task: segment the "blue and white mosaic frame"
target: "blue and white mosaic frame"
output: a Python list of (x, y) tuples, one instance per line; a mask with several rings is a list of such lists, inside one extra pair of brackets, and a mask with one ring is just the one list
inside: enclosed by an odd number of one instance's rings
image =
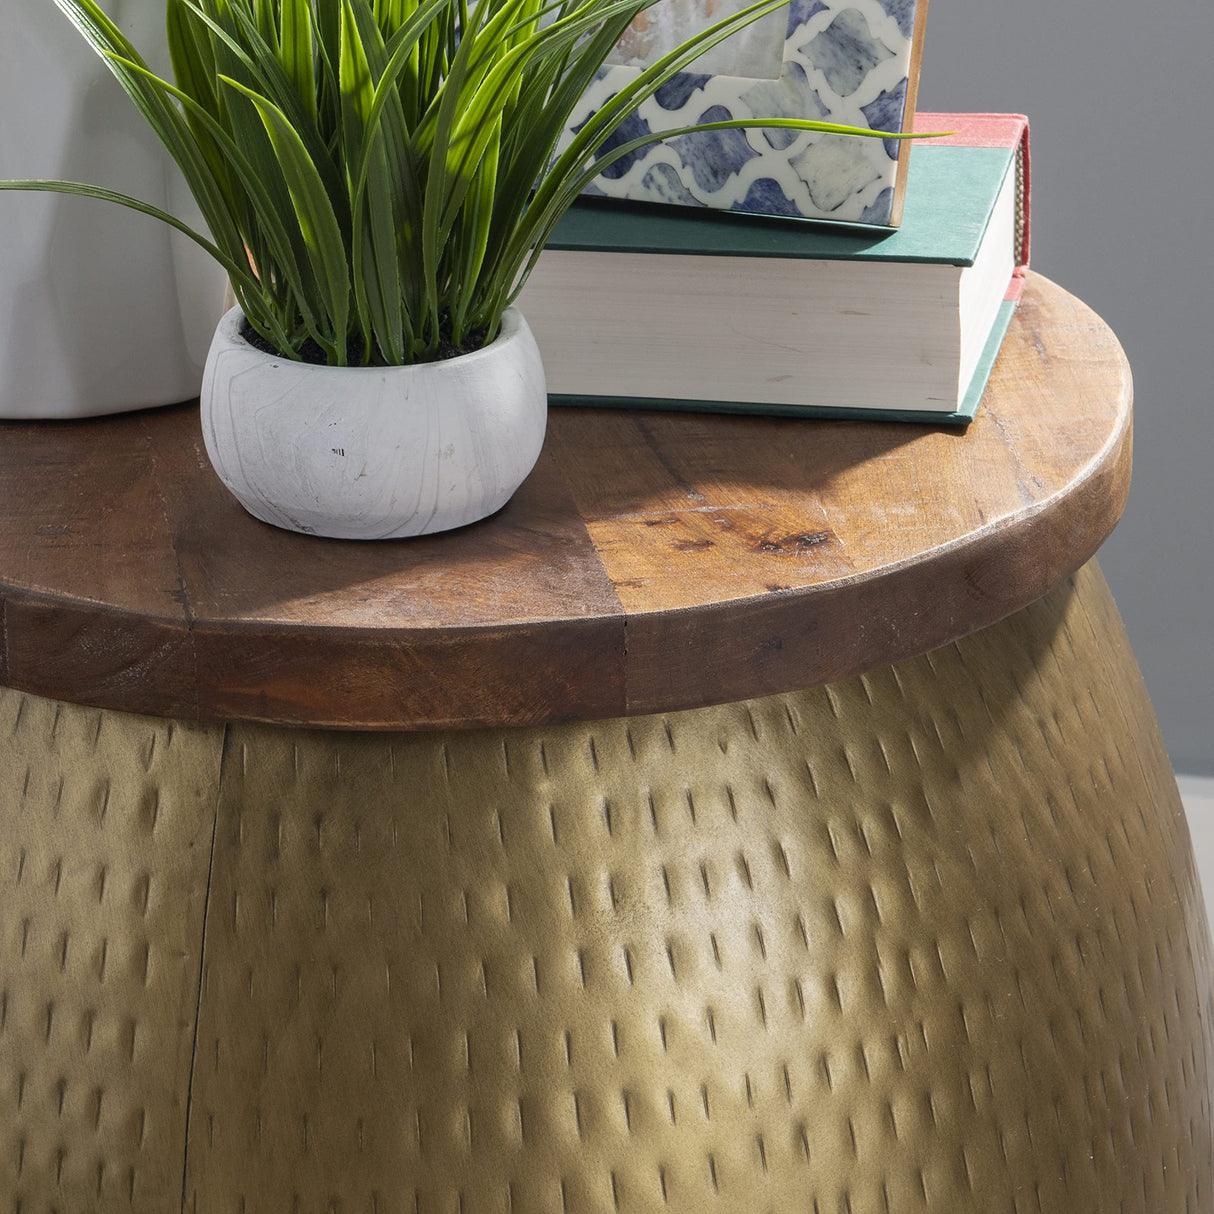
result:
[[(651, 132), (731, 118), (800, 117), (894, 132), (911, 130), (927, 0), (790, 0), (780, 74), (769, 79), (702, 72), (681, 73), (666, 84), (615, 134), (607, 149)], [(631, 200), (894, 227), (900, 222), (907, 155), (899, 155), (901, 142), (771, 128), (698, 133), (651, 145), (616, 162), (593, 182), (586, 193)], [(641, 68), (616, 63), (603, 68), (571, 117), (567, 140)]]

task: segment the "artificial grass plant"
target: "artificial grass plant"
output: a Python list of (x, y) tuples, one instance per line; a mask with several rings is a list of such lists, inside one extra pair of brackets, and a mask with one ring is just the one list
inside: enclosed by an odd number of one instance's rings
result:
[(732, 120), (662, 131), (603, 150), (622, 122), (666, 81), (733, 32), (784, 6), (788, 0), (760, 0), (712, 25), (642, 71), (595, 113), (562, 149), (559, 144), (572, 110), (632, 20), (655, 0), (417, 0), (167, 0), (167, 32), (175, 84), (158, 77), (95, 0), (54, 0), (109, 67), (179, 165), (209, 230), (209, 235), (140, 200), (79, 182), (0, 181), (0, 188), (52, 190), (106, 199), (155, 216), (187, 234), (223, 264), (246, 319), (264, 341), (288, 358), (317, 347), (328, 364), (405, 364), (433, 359), (444, 342), (459, 347), (491, 339), (560, 217), (594, 176), (641, 145), (694, 130), (771, 126), (890, 138), (891, 134), (805, 120)]

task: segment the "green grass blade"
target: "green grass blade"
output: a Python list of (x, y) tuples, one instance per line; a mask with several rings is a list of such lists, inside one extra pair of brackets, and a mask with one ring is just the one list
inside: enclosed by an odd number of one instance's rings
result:
[(370, 136), (371, 168), (368, 177), (365, 203), (369, 222), (363, 229), (365, 242), (362, 257), (355, 265), (361, 265), (371, 320), (371, 329), (384, 358), (390, 363), (398, 363), (404, 360), (406, 343), (413, 340), (412, 324), (406, 329), (406, 319), (402, 304), (397, 244), (398, 234), (393, 212), (391, 178), (381, 133), (377, 131)]
[(220, 76), (221, 82), (247, 96), (261, 117), (285, 178), (302, 236), (325, 295), (332, 326), (331, 334), (335, 365), (347, 365), (347, 342), (351, 285), (348, 267), (348, 253), (338, 221), (321, 177), (297, 131), (273, 102), (228, 77)]
[(410, 17), (417, 7), (416, 0), (376, 0), (374, 14), (375, 19), (386, 40), (398, 31)]
[[(276, 17), (274, 0), (253, 0), (254, 12), (258, 31), (267, 44), (277, 49), (278, 29), (278, 22)], [(242, 0), (234, 0), (235, 5), (239, 5)]]
[[(374, 155), (371, 139), (375, 133), (382, 134), (387, 166), (386, 189), (390, 192), (397, 231), (397, 276), (404, 309), (402, 320), (411, 355), (426, 345), (417, 335), (423, 329), (437, 329), (437, 299), (431, 297), (422, 263), (419, 234), (422, 220), (422, 161), (411, 141), (401, 91), (409, 86), (410, 63), (414, 60), (418, 41), (430, 24), (451, 0), (431, 0), (415, 11), (386, 43), (373, 22), (368, 23), (365, 6), (351, 8), (376, 88), (370, 108), (364, 115), (364, 150), (357, 167), (350, 203), (355, 212), (365, 204)], [(382, 200), (374, 203), (378, 214), (382, 209)]]
[[(380, 118), (380, 111), (390, 103), (391, 92), (399, 86), (408, 69), (411, 57), (417, 49), (419, 43), (441, 13), (450, 7), (451, 0), (424, 0), (407, 22), (385, 44), (384, 50), (386, 61), (382, 74), (377, 82), (372, 109), (367, 119), (368, 125), (374, 125)], [(409, 131), (415, 128), (410, 124)]]
[(374, 87), (369, 63), (352, 6), (356, 2), (365, 8), (367, 0), (343, 0), (340, 40), (339, 83), (341, 98), (341, 126), (343, 137), (343, 152), (342, 159), (347, 175), (347, 188), (352, 191), (355, 184), (353, 173), (360, 158), (366, 123), (374, 98)]
[(118, 28), (93, 0), (55, 0), (58, 6), (109, 68), (181, 170), (217, 246), (223, 249), (230, 260), (238, 262), (244, 255), (244, 243), (231, 209), (231, 201), (199, 146), (191, 137), (191, 132), (183, 116), (157, 92), (110, 57), (115, 54), (146, 68), (144, 61)]
[[(193, 10), (209, 27), (218, 41), (217, 50), (226, 48), (219, 74), (227, 75), (268, 99), (280, 109), (304, 142), (310, 157), (321, 172), (332, 200), (340, 206), (344, 196), (339, 174), (331, 159), (323, 137), (279, 61), (279, 52), (265, 41), (255, 23), (243, 6), (244, 0), (221, 0), (230, 14), (234, 29), (230, 30), (203, 12), (196, 0), (180, 0)], [(237, 35), (248, 45), (242, 46)]]
[[(318, 290), (303, 237), (295, 224), (283, 225), (281, 220), (294, 212), (283, 171), (256, 108), (241, 94), (223, 89), (222, 126), (228, 137), (223, 146), (239, 150), (229, 157), (245, 188), (245, 225), (251, 247), (256, 246), (258, 272), (271, 281), (287, 280), (317, 340), (323, 342), (326, 331), (319, 318)], [(226, 75), (253, 89), (266, 78), (238, 41), (239, 23), (227, 0), (214, 0), (216, 13), (227, 15), (237, 33), (229, 32), (194, 0), (181, 0), (211, 38), (219, 78)], [(250, 26), (252, 37), (260, 37)]]
[(527, 246), (515, 245), (516, 234), (529, 207), (532, 188), (543, 178), (572, 110), (593, 79), (598, 67), (634, 16), (636, 4), (617, 4), (590, 38), (582, 41), (586, 7), (602, 9), (602, 5), (582, 6), (570, 11), (570, 31), (576, 40), (573, 46), (553, 45), (552, 52), (534, 65), (536, 76), (534, 90), (512, 113), (511, 126), (503, 134), (504, 163), (486, 258), (488, 266), (484, 288), (488, 299), (504, 297), (518, 271), (519, 260)]
[(215, 70), (214, 57), (205, 33), (200, 37), (196, 31), (192, 14), (180, 0), (166, 0), (166, 36), (174, 78), (182, 88), (214, 116), (218, 116), (220, 109), (219, 97), (214, 86)]
[[(553, 49), (558, 39), (575, 37), (575, 32), (555, 25), (528, 39), (525, 43), (499, 52), (496, 58), (480, 54), (480, 46), (497, 46), (526, 10), (527, 0), (506, 0), (475, 38), (465, 37), (451, 71), (436, 119), (423, 222), (423, 250), (425, 270), (429, 276), (437, 264), (437, 252), (445, 247), (457, 217), (492, 140), (497, 161), (503, 110), (511, 103), (517, 83), (528, 62)], [(476, 258), (478, 269), (488, 242), (488, 231), (481, 231), (478, 220), (475, 239), (482, 246)]]
[(280, 57), (284, 73), (303, 104), (305, 110), (313, 125), (317, 124), (316, 80), (313, 47), (313, 25), (309, 0), (281, 0), (279, 37)]
[[(214, 86), (215, 68), (208, 38), (197, 36), (190, 12), (177, 0), (167, 0), (166, 17), (166, 35), (173, 75), (202, 108), (215, 117), (220, 116), (221, 106)], [(192, 114), (186, 113), (186, 122), (216, 182), (224, 194), (228, 210), (237, 214), (241, 203), (227, 166), (207, 131)]]
[[(403, 338), (399, 288), (397, 280), (396, 231), (392, 193), (382, 134), (377, 128), (368, 136), (366, 121), (374, 99), (372, 72), (355, 12), (356, 4), (369, 35), (378, 39), (379, 31), (366, 0), (343, 0), (339, 78), (342, 108), (343, 154), (350, 189), (353, 226), (351, 246), (354, 299), (362, 328), (391, 362), (403, 357)], [(364, 150), (370, 167), (364, 190), (359, 191), (353, 177), (354, 165), (363, 158)], [(372, 341), (366, 341), (365, 357), (371, 357)]]
[[(283, 222), (282, 215), (291, 213), (290, 197), (276, 163), (254, 165), (231, 136), (184, 91), (155, 76), (149, 69), (128, 63), (130, 70), (137, 72), (180, 102), (188, 115), (192, 114), (214, 140), (225, 160), (232, 168), (255, 214), (259, 231), (265, 238), (266, 248), (258, 251), (261, 259), (257, 264), (264, 272), (268, 251), (281, 268), (295, 308), (300, 312), (309, 331), (324, 336), (312, 302), (316, 295), (315, 278), (303, 250), (301, 238), (293, 240), (289, 226)], [(269, 286), (267, 275), (262, 273), (263, 284)], [(281, 196), (276, 188), (280, 183), (282, 187)]]
[(497, 173), (500, 150), (500, 119), (470, 189), (462, 220), (462, 228), (457, 246), (459, 260), (457, 275), (462, 288), (453, 301), (451, 312), (454, 343), (460, 346), (468, 335), (467, 318), (477, 296), (476, 285), (484, 263), (490, 232), (497, 180)]

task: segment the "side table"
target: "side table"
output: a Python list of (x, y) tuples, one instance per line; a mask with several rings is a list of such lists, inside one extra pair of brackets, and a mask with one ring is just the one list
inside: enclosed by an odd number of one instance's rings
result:
[(1119, 618), (1092, 557), (1123, 509), (1130, 464), (1130, 378), (1116, 339), (1080, 301), (1033, 275), (978, 418), (965, 432), (891, 425), (555, 410), (541, 463), (513, 502), (491, 521), (442, 537), (362, 546), (280, 533), (245, 516), (208, 469), (189, 407), (83, 423), (0, 426), (0, 1197), (21, 1214), (139, 1211), (148, 1214), (591, 1214), (1200, 1211), (1212, 1200), (1209, 937), (1179, 796)]

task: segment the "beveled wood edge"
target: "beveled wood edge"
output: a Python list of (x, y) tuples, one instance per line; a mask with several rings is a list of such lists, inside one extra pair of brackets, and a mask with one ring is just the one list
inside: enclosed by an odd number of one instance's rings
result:
[[(674, 711), (781, 692), (850, 677), (952, 642), (1025, 608), (1089, 560), (1118, 522), (1128, 490), (1131, 437), (1128, 423), (1086, 477), (1016, 525), (996, 524), (925, 559), (840, 580), (814, 591), (814, 601), (825, 607), (829, 598), (849, 597), (871, 612), (869, 631), (885, 629), (891, 642), (861, 659), (838, 632), (806, 636), (807, 610), (800, 594), (784, 591), (656, 617), (622, 614), (608, 631), (603, 620), (559, 622), (585, 628), (587, 647), (599, 651), (602, 681), (576, 715), (556, 704), (505, 723), (465, 705), (461, 712), (392, 715), (390, 695), (355, 720), (291, 710), (280, 701), (273, 710), (217, 686), (204, 689), (198, 676), (198, 649), (223, 648), (266, 631), (251, 625), (223, 627), (148, 617), (82, 602), (79, 610), (37, 592), (19, 591), (0, 598), (3, 651), (0, 655), (0, 682), (34, 694), (118, 710), (209, 721), (240, 719), (276, 724), (373, 730), (476, 727), (535, 724)], [(73, 642), (87, 629), (112, 657), (87, 690), (79, 688), (79, 663), (74, 652), (65, 652), (77, 686), (66, 686), (41, 671), (10, 668), (8, 638), (13, 617), (52, 640), (65, 635)], [(674, 642), (699, 648), (701, 662), (716, 662), (722, 673), (712, 698), (680, 688), (654, 656), (654, 646), (668, 647)], [(458, 637), (433, 629), (411, 634), (409, 649), (437, 649), (476, 639), (524, 638), (529, 629), (518, 627), (461, 629)], [(708, 638), (713, 634), (733, 637), (766, 615), (762, 629), (774, 661), (747, 662), (753, 653), (718, 654)], [(922, 603), (924, 566), (941, 592), (928, 619), (908, 633), (880, 604)], [(1039, 552), (1074, 521), (1082, 519), (1088, 540), (1058, 563), (1015, 560), (1017, 554)], [(378, 647), (400, 642), (389, 630), (368, 636), (362, 629), (332, 629), (325, 640), (352, 642), (372, 660)], [(121, 666), (123, 652), (139, 654), (139, 679)], [(601, 665), (613, 650), (623, 668), (622, 681)], [(840, 620), (846, 614), (837, 610), (816, 612), (818, 620)], [(275, 630), (308, 634), (313, 629), (275, 626)], [(182, 668), (193, 670), (193, 679), (181, 679)], [(162, 666), (156, 679), (148, 665)]]
[[(820, 608), (809, 621), (795, 593), (782, 591), (692, 611), (674, 612), (662, 617), (628, 616), (627, 715), (645, 715), (771, 695), (854, 677), (926, 653), (996, 624), (1039, 600), (1093, 558), (1118, 523), (1127, 497), (1132, 443), (1128, 425), (1108, 460), (1067, 493), (1064, 518), (1037, 509), (1028, 519), (953, 543), (927, 561), (909, 561), (816, 588), (813, 602)], [(711, 665), (721, 674), (720, 693), (711, 697), (678, 686), (675, 673), (661, 666), (658, 650), (666, 648), (696, 649), (699, 666)], [(1061, 529), (1081, 519), (1089, 534), (1086, 542), (1049, 564), (1024, 559), (1054, 542)], [(750, 631), (764, 638), (748, 650), (723, 649), (712, 636), (734, 638)], [(856, 646), (854, 621), (866, 611), (866, 641), (861, 653)], [(925, 609), (925, 574), (940, 593)], [(903, 623), (912, 609), (916, 614), (915, 630), (907, 631)], [(846, 598), (848, 610), (830, 609), (830, 600)], [(874, 646), (872, 633), (885, 632), (887, 643)], [(802, 671), (802, 678), (789, 678), (789, 669)], [(728, 624), (714, 617), (729, 613)]]
[[(929, 651), (998, 622), (1042, 597), (1091, 558), (1118, 523), (1128, 494), (1132, 449), (1132, 377), (1124, 351), (1116, 344), (1124, 406), (1116, 429), (1075, 479), (1014, 521), (1000, 520), (927, 553), (810, 588), (780, 591), (670, 612), (555, 618), (548, 621), (409, 630), (316, 627), (268, 622), (221, 624), (196, 619), (184, 602), (181, 616), (151, 615), (0, 583), (0, 683), (41, 696), (122, 711), (205, 721), (244, 720), (284, 725), (382, 731), (529, 725), (675, 711), (793, 690), (849, 677)], [(537, 627), (569, 629), (592, 655), (584, 671), (557, 670), (549, 685), (566, 698), (522, 707), (508, 715), (481, 712), (467, 698), (442, 710), (400, 712), (408, 688), (396, 683), (344, 715), (293, 703), (290, 697), (249, 697), (200, 677), (200, 656), (204, 667), (227, 647), (268, 632), (298, 636), (317, 648), (288, 666), (288, 680), (302, 685), (334, 649), (368, 667), (389, 654), (423, 667), (465, 646), (494, 641), (496, 654), (520, 649), (524, 663)], [(718, 674), (711, 697), (681, 684), (662, 654), (691, 649)], [(747, 650), (733, 646), (744, 628), (765, 638)], [(858, 617), (866, 620), (863, 655), (853, 625)], [(582, 689), (573, 712), (567, 695), (571, 680)], [(508, 689), (514, 663), (503, 666), (499, 683)], [(870, 635), (881, 629), (887, 636), (875, 646)], [(914, 612), (915, 629), (906, 629), (907, 610)], [(29, 668), (29, 653), (39, 654), (37, 668)], [(846, 609), (824, 607), (851, 599)], [(94, 662), (82, 675), (82, 659)]]
[[(107, 709), (206, 722), (239, 720), (291, 726), (380, 731), (540, 724), (626, 715), (622, 654), (626, 651), (624, 615), (561, 618), (510, 625), (480, 625), (449, 629), (373, 630), (249, 621), (233, 624), (154, 616), (31, 590), (0, 587), (0, 684), (43, 697)], [(552, 632), (565, 635), (571, 659), (552, 677), (553, 701), (547, 705), (520, 702), (512, 693), (553, 643)], [(349, 668), (380, 672), (398, 665), (396, 679), (361, 683), (357, 707), (325, 711), (301, 700), (292, 689), (326, 690), (335, 700), (350, 699)], [(256, 653), (267, 653), (285, 636), (295, 636), (301, 646), (282, 670), (263, 672), (256, 690), (244, 685), (249, 671), (257, 673)], [(460, 660), (478, 667), (475, 694), (445, 695), (442, 669)], [(436, 707), (403, 714), (406, 687), (424, 693)], [(514, 654), (512, 664), (478, 662), (488, 652)], [(484, 706), (512, 704), (509, 721)], [(9, 644), (15, 630), (25, 639), (18, 648)]]

